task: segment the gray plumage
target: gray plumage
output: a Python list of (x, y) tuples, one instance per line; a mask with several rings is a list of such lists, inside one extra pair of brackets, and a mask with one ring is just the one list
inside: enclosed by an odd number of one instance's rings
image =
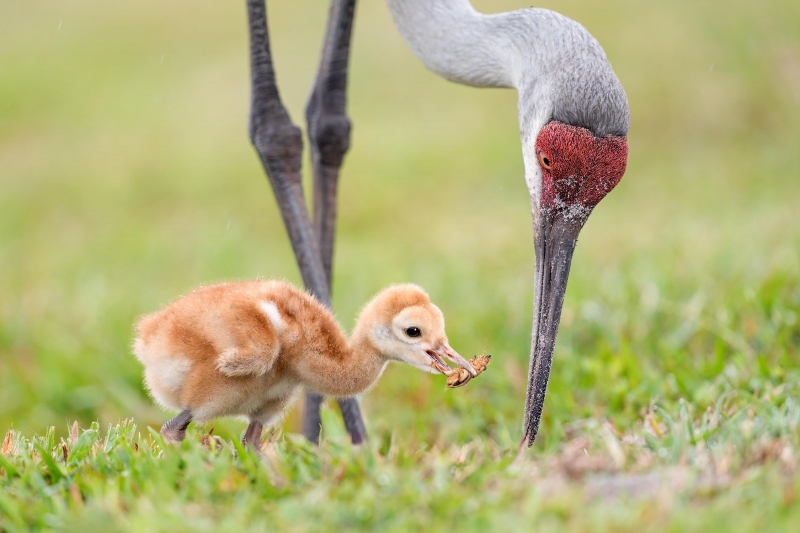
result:
[(551, 119), (586, 128), (596, 135), (626, 135), (630, 125), (629, 107), (625, 93), (600, 45), (582, 25), (562, 15), (545, 9), (533, 8), (492, 15), (481, 14), (474, 10), (468, 0), (387, 0), (393, 19), (409, 46), (427, 67), (448, 80), (472, 86), (517, 88), (520, 98), (520, 124), (525, 138), (525, 130), (536, 129)]
[[(538, 433), (572, 257), (579, 232), (594, 207), (575, 202), (543, 208), (542, 198), (544, 174), (536, 147), (541, 129), (551, 121), (584, 128), (598, 137), (627, 135), (630, 125), (629, 107), (625, 93), (599, 43), (579, 23), (549, 10), (533, 8), (492, 15), (483, 15), (474, 10), (468, 0), (387, 0), (395, 23), (410, 47), (429, 69), (451, 81), (472, 86), (514, 88), (518, 90), (520, 131), (526, 182), (529, 190), (536, 250), (536, 282), (533, 325), (523, 444), (532, 445)], [(570, 180), (583, 180), (588, 176), (572, 176)], [(624, 169), (625, 161), (615, 161)], [(620, 141), (608, 138), (598, 142)], [(593, 154), (582, 154), (589, 161)]]

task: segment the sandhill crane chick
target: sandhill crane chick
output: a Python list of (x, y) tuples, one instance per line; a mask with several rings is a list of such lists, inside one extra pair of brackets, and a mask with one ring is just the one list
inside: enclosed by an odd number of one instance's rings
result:
[(260, 440), (263, 425), (274, 423), (301, 386), (325, 396), (348, 397), (364, 392), (375, 384), (389, 361), (400, 361), (436, 375), (447, 367), (445, 360), (452, 361), (474, 376), (476, 370), (448, 344), (442, 312), (419, 286), (409, 284), (392, 286), (379, 293), (362, 310), (349, 341), (329, 310), (309, 294), (281, 281), (246, 281), (219, 284), (199, 288), (157, 312), (143, 317), (137, 323), (133, 351), (144, 366), (145, 383), (152, 397), (163, 407), (181, 412), (163, 426), (161, 432), (166, 441), (181, 441), (191, 420), (200, 422), (224, 416), (243, 416), (250, 422), (242, 441), (254, 447)]

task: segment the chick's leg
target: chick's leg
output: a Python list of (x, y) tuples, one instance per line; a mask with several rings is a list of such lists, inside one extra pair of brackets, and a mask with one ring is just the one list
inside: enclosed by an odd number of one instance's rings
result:
[(184, 410), (174, 418), (165, 423), (162, 427), (160, 432), (166, 442), (172, 443), (184, 440), (187, 427), (192, 420), (193, 416), (189, 410)]
[(285, 411), (286, 407), (291, 404), (294, 396), (294, 390), (289, 395), (289, 396), (268, 401), (258, 410), (250, 415), (250, 422), (242, 438), (242, 443), (252, 449), (260, 450), (261, 446), (261, 437), (264, 426), (271, 426), (277, 422)]
[(252, 449), (260, 450), (260, 442), (263, 429), (263, 424), (259, 421), (254, 420), (249, 423), (242, 439), (242, 444)]

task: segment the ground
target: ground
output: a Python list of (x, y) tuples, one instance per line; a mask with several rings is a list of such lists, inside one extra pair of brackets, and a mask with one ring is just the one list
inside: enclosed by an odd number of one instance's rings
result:
[[(262, 276), (300, 281), (270, 190), (247, 137), (248, 75), (244, 4), (146, 1), (124, 7), (87, 0), (65, 4), (28, 2), (5, 6), (0, 27), (0, 428), (10, 428), (0, 454), (0, 530), (101, 525), (117, 530), (232, 529), (497, 530), (522, 527), (542, 531), (708, 530), (781, 531), (800, 521), (800, 225), (796, 220), (800, 198), (800, 4), (790, 0), (760, 2), (544, 2), (585, 24), (603, 45), (629, 96), (632, 115), (629, 168), (621, 183), (592, 214), (576, 249), (540, 434), (534, 447), (518, 456), (529, 346), (533, 290), (533, 250), (513, 91), (457, 87), (427, 72), (404, 46), (382, 1), (360, 3), (356, 25), (349, 111), (354, 123), (352, 148), (343, 171), (333, 293), (334, 309), (347, 330), (363, 302), (390, 282), (415, 282), (425, 287), (445, 313), (451, 345), (465, 356), (492, 353), (490, 369), (466, 387), (446, 391), (444, 380), (394, 365), (362, 400), (371, 437), (367, 446), (351, 448), (334, 409), (326, 407), (324, 440), (317, 450), (299, 438), (299, 409), (290, 410), (282, 427), (266, 434), (262, 456), (245, 453), (236, 442), (245, 424), (227, 419), (191, 429), (184, 445), (166, 448), (154, 432), (170, 415), (155, 408), (142, 388), (140, 363), (129, 353), (134, 319), (202, 283)], [(323, 1), (269, 2), (279, 82), (294, 119), (299, 122), (316, 63), (326, 11)], [(526, 7), (525, 1), (475, 2), (484, 11)]]

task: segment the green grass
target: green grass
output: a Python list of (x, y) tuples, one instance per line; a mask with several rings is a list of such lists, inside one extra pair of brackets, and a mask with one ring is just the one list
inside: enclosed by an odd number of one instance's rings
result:
[[(300, 279), (268, 185), (247, 137), (248, 74), (244, 5), (146, 1), (124, 6), (87, 0), (60, 5), (37, 1), (4, 5), (0, 33), (0, 428), (13, 428), (0, 459), (0, 528), (232, 529), (503, 530), (790, 530), (799, 520), (800, 384), (800, 180), (800, 4), (794, 1), (641, 3), (556, 1), (542, 3), (583, 22), (602, 43), (627, 91), (633, 113), (627, 176), (590, 218), (575, 255), (540, 436), (534, 448), (516, 462), (525, 389), (533, 292), (533, 249), (518, 133), (514, 92), (470, 89), (445, 82), (425, 70), (401, 41), (382, 2), (361, 2), (355, 29), (349, 110), (355, 129), (343, 172), (333, 294), (337, 316), (347, 328), (366, 299), (389, 283), (409, 281), (423, 285), (447, 315), (450, 341), (462, 354), (493, 353), (492, 367), (469, 387), (446, 391), (442, 380), (394, 365), (362, 400), (371, 437), (367, 447), (351, 449), (334, 410), (325, 410), (325, 439), (318, 450), (301, 441), (297, 408), (270, 437), (260, 458), (243, 453), (236, 443), (244, 423), (224, 419), (192, 430), (183, 446), (165, 448), (152, 432), (170, 416), (154, 407), (142, 389), (141, 368), (129, 349), (134, 319), (204, 282), (257, 277)], [(269, 3), (279, 82), (291, 114), (299, 122), (314, 70), (327, 11), (323, 1), (273, 1)], [(475, 2), (484, 11), (524, 7), (525, 1)]]

